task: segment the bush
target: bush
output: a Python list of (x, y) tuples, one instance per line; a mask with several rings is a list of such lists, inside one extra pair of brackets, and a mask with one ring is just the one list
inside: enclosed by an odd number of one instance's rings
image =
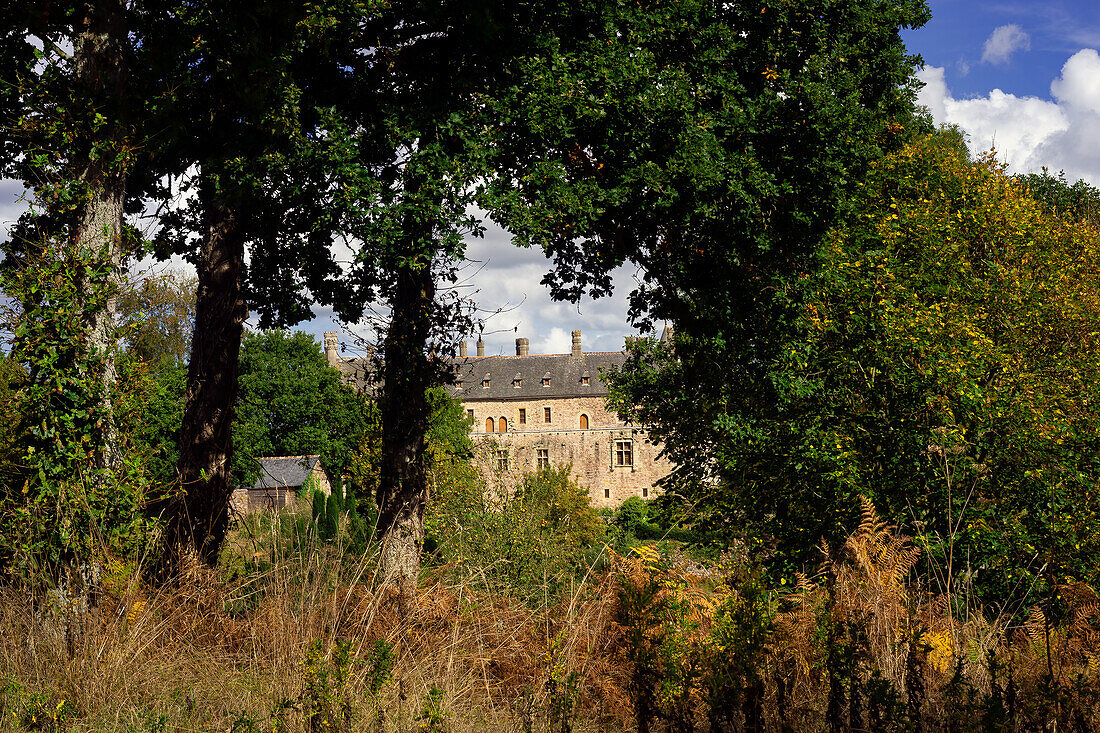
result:
[(501, 581), (527, 585), (562, 581), (582, 567), (588, 567), (606, 538), (606, 525), (591, 505), (588, 492), (571, 478), (571, 465), (519, 476), (515, 489), (486, 486), (475, 469), (466, 462), (452, 466), (435, 480), (436, 492), (426, 518), (428, 537), (426, 546), (440, 562), (470, 562), (476, 565), (491, 565)]

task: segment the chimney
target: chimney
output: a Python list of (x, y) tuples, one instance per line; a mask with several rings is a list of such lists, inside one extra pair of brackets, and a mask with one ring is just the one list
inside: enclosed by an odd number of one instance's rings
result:
[(336, 368), (338, 361), (337, 353), (338, 343), (338, 336), (337, 332), (324, 332), (324, 352), (326, 360), (329, 366)]
[(525, 356), (529, 355), (529, 338), (518, 338), (515, 340), (516, 346), (516, 356)]
[(463, 340), (459, 342), (459, 358), (465, 358), (468, 356), (467, 351), (467, 341)]
[(485, 343), (480, 337), (476, 343), (476, 353), (478, 357), (485, 357)]
[(582, 351), (581, 330), (574, 330), (572, 333), (572, 350), (571, 357), (578, 357), (582, 356)]

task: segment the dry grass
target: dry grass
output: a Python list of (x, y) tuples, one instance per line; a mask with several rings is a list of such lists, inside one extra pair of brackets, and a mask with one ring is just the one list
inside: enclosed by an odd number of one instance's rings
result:
[[(83, 623), (83, 632), (64, 637), (55, 618), (18, 591), (0, 590), (0, 677), (17, 681), (20, 688), (5, 695), (3, 721), (9, 729), (28, 711), (47, 721), (61, 707), (65, 730), (197, 730), (269, 730), (281, 700), (295, 701), (284, 722), (293, 730), (308, 730), (306, 679), (319, 673), (327, 686), (324, 695), (351, 710), (349, 729), (413, 730), (429, 722), (430, 692), (437, 689), (434, 719), (448, 730), (523, 730), (530, 726), (543, 727), (565, 695), (576, 697), (593, 729), (621, 729), (629, 715), (629, 702), (608, 660), (614, 580), (609, 576), (583, 581), (564, 597), (537, 603), (485, 591), (476, 572), (458, 580), (458, 568), (441, 568), (425, 581), (413, 602), (399, 603), (392, 590), (377, 581), (372, 557), (347, 560), (337, 547), (319, 546), (311, 552), (263, 560), (262, 567), (231, 579), (197, 566), (174, 588), (156, 590), (138, 582), (136, 572), (116, 572), (99, 604)], [(371, 654), (378, 639), (391, 645), (396, 659), (392, 679), (375, 696), (369, 688)], [(237, 536), (229, 550), (229, 562), (270, 554), (255, 549), (258, 539)], [(335, 683), (334, 651), (345, 644), (352, 660), (344, 684)], [(319, 645), (321, 662), (306, 664), (310, 648)]]
[[(350, 558), (330, 544), (289, 552), (309, 541), (275, 525), (234, 535), (221, 573), (193, 567), (176, 588), (156, 589), (140, 583), (135, 568), (110, 564), (103, 597), (79, 632), (66, 636), (45, 606), (12, 589), (0, 590), (0, 676), (13, 682), (0, 698), (0, 718), (5, 729), (96, 731), (250, 731), (326, 729), (311, 712), (346, 730), (632, 730), (639, 657), (626, 647), (630, 621), (619, 590), (652, 582), (657, 589), (644, 637), (656, 650), (653, 685), (676, 680), (658, 691), (654, 717), (706, 731), (713, 723), (706, 669), (729, 662), (729, 651), (716, 642), (715, 630), (735, 613), (746, 619), (743, 589), (723, 578), (728, 567), (706, 567), (649, 551), (613, 562), (611, 571), (580, 577), (566, 593), (538, 598), (501, 593), (480, 568), (453, 566), (434, 569), (411, 602), (378, 582), (372, 557)], [(1100, 598), (1083, 584), (1062, 589), (1060, 618), (1049, 618), (1038, 608), (1021, 628), (1006, 629), (975, 614), (958, 619), (944, 597), (918, 591), (907, 584), (918, 550), (868, 509), (861, 525), (848, 541), (844, 557), (783, 596), (767, 590), (769, 635), (750, 672), (761, 679), (762, 718), (769, 729), (825, 730), (830, 722), (830, 695), (855, 689), (870, 703), (872, 673), (891, 684), (905, 705), (917, 672), (923, 684), (921, 713), (925, 730), (947, 729), (949, 715), (962, 722), (954, 730), (981, 730), (984, 704), (1012, 699), (1019, 730), (1061, 719), (1086, 731), (1096, 724), (1089, 709), (1100, 667)], [(838, 688), (828, 646), (832, 640), (862, 650)], [(379, 641), (394, 652), (393, 678), (372, 689)], [(960, 713), (951, 691), (961, 680), (970, 687), (969, 708)], [(841, 728), (863, 726), (845, 716)]]

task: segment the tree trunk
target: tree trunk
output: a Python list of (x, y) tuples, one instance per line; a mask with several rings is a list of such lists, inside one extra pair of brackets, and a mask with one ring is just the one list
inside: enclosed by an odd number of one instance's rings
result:
[(205, 234), (200, 253), (196, 310), (177, 468), (181, 485), (179, 494), (166, 500), (162, 513), (166, 534), (161, 573), (170, 578), (178, 573), (186, 555), (193, 555), (208, 565), (215, 566), (227, 528), (229, 499), (232, 491), (230, 464), (232, 453), (232, 430), (238, 386), (238, 359), (246, 309), (242, 294), (244, 237), (238, 214), (218, 198), (217, 186), (204, 185), (200, 192)]
[(117, 378), (114, 350), (117, 342), (115, 327), (116, 296), (126, 255), (122, 234), (127, 175), (121, 153), (126, 144), (125, 100), (128, 77), (123, 46), (127, 41), (124, 6), (119, 0), (97, 0), (84, 4), (74, 40), (74, 67), (76, 87), (83, 103), (87, 105), (82, 114), (103, 113), (109, 121), (101, 136), (86, 141), (87, 151), (74, 162), (74, 174), (83, 185), (86, 197), (74, 239), (81, 256), (103, 257), (110, 267), (108, 282), (85, 283), (87, 300), (94, 300), (94, 290), (106, 287), (110, 295), (105, 307), (88, 308), (84, 316), (88, 326), (89, 346), (104, 359), (100, 375), (103, 401), (108, 416), (96, 458), (97, 468), (113, 471), (121, 462), (118, 432), (113, 412), (112, 395)]
[(402, 597), (414, 596), (420, 568), (420, 554), (424, 539), (423, 516), (428, 497), (426, 438), (430, 410), (425, 392), (434, 382), (434, 364), (426, 353), (435, 296), (435, 284), (429, 263), (418, 268), (404, 267), (399, 270), (391, 306), (390, 325), (384, 342), (383, 395), (381, 407), (382, 429), (382, 464), (380, 470), (378, 530), (382, 539), (381, 562), (386, 581), (399, 586)]

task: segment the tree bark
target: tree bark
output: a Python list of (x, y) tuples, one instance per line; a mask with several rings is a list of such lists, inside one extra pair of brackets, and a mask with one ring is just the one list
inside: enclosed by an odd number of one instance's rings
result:
[(418, 268), (404, 267), (399, 270), (391, 308), (390, 324), (384, 343), (382, 418), (382, 460), (378, 498), (379, 511), (378, 530), (382, 539), (381, 562), (386, 582), (398, 585), (402, 598), (415, 595), (420, 566), (420, 555), (424, 539), (423, 516), (428, 497), (426, 438), (430, 410), (425, 392), (434, 382), (434, 364), (427, 354), (435, 296), (435, 283), (429, 262)]
[(85, 282), (86, 301), (94, 300), (94, 290), (107, 287), (109, 296), (105, 307), (86, 307), (84, 317), (88, 325), (89, 346), (103, 358), (100, 376), (104, 406), (108, 415), (96, 459), (97, 468), (112, 471), (121, 463), (118, 429), (114, 417), (112, 396), (117, 378), (115, 358), (116, 336), (116, 296), (126, 255), (123, 238), (123, 220), (127, 175), (122, 153), (126, 143), (125, 99), (128, 80), (124, 49), (127, 38), (124, 5), (118, 0), (98, 0), (84, 4), (75, 36), (73, 60), (76, 86), (82, 102), (87, 106), (83, 115), (104, 114), (109, 120), (102, 137), (86, 141), (87, 151), (74, 161), (74, 174), (83, 186), (86, 198), (75, 233), (74, 242), (83, 256), (103, 257), (110, 267), (108, 282)]
[(175, 577), (185, 557), (192, 555), (210, 567), (216, 564), (228, 525), (228, 508), (231, 491), (230, 462), (232, 454), (232, 428), (238, 387), (238, 360), (246, 309), (242, 293), (244, 234), (237, 212), (218, 198), (215, 185), (201, 186), (200, 196), (204, 214), (204, 238), (199, 256), (195, 319), (177, 467), (180, 481), (180, 492), (166, 501), (161, 511), (166, 533), (161, 575)]

